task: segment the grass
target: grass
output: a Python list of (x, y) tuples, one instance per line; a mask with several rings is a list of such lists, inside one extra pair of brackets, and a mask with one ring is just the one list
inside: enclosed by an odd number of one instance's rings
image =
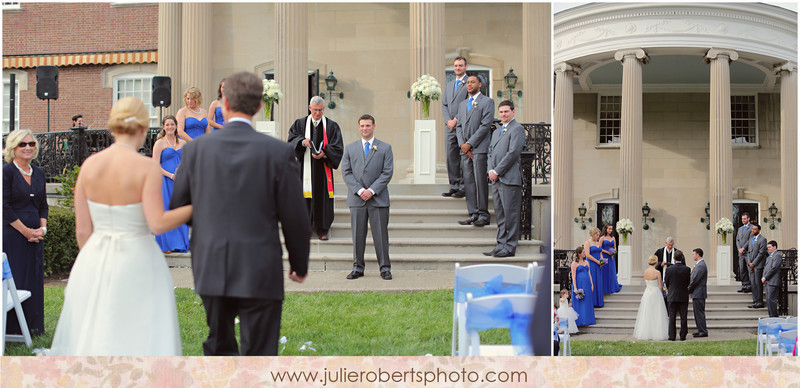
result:
[(690, 341), (662, 342), (640, 341), (622, 341), (571, 340), (572, 356), (754, 356), (756, 347), (756, 338), (750, 339), (722, 341)]
[[(452, 290), (438, 290), (434, 291), (399, 293), (317, 293), (305, 294), (287, 293), (284, 303), (281, 330), (288, 340), (280, 355), (349, 356), (415, 356), (428, 354), (437, 355), (450, 355), (452, 322)], [(183, 354), (190, 356), (202, 356), (202, 344), (208, 333), (204, 309), (199, 297), (190, 289), (175, 289)], [(45, 286), (45, 334), (34, 339), (31, 350), (21, 343), (6, 343), (6, 355), (19, 356), (32, 355), (32, 348), (49, 348), (63, 303), (63, 286)], [(481, 342), (489, 344), (511, 343), (508, 331), (496, 329), (481, 333)], [(312, 341), (311, 345), (316, 351), (298, 349), (307, 341)]]

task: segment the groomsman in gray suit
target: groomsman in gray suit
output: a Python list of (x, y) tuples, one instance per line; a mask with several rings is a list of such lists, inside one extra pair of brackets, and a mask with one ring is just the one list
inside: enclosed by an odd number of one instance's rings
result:
[(514, 120), (515, 111), (513, 102), (507, 100), (500, 102), (498, 108), (498, 113), (503, 126), (493, 131), (489, 148), (488, 161), (488, 176), (492, 183), (492, 193), (494, 201), (495, 215), (498, 227), (497, 236), (497, 246), (490, 252), (484, 252), (485, 256), (504, 257), (511, 257), (515, 256), (520, 230), (520, 219), (522, 176), (520, 161), (520, 156), (525, 144), (525, 132), (521, 124)]
[(446, 125), (445, 132), (445, 147), (446, 163), (450, 188), (449, 192), (442, 193), (443, 197), (464, 198), (464, 187), (460, 162), (460, 149), (456, 134), (457, 115), (459, 104), (467, 98), (466, 83), (467, 80), (466, 75), (467, 63), (466, 58), (459, 56), (454, 59), (453, 68), (456, 79), (448, 83), (444, 90), (444, 95), (442, 99), (442, 111)]
[(752, 234), (752, 226), (750, 223), (750, 218), (749, 213), (745, 212), (741, 215), (742, 224), (737, 231), (736, 238), (736, 247), (738, 251), (739, 274), (742, 287), (737, 292), (742, 293), (751, 292), (751, 285), (747, 263), (747, 253), (748, 241)]
[(750, 308), (764, 308), (763, 297), (763, 283), (758, 280), (762, 278), (763, 272), (767, 255), (767, 241), (760, 233), (760, 226), (757, 224), (752, 224), (752, 236), (749, 240), (747, 249), (748, 253), (747, 260), (747, 264), (749, 268), (749, 277), (751, 281), (752, 290), (753, 304), (748, 306)]
[(778, 317), (778, 311), (777, 306), (780, 287), (780, 268), (782, 261), (782, 256), (777, 250), (777, 243), (775, 240), (771, 240), (767, 245), (767, 250), (769, 254), (767, 258), (761, 283), (766, 285), (766, 292), (767, 306), (769, 317)]
[(365, 113), (358, 119), (361, 139), (345, 147), (344, 155), (341, 163), (343, 178), (348, 188), (347, 205), (350, 209), (354, 257), (354, 267), (346, 279), (356, 279), (363, 276), (365, 267), (364, 256), (368, 221), (372, 231), (372, 235), (382, 279), (392, 280), (389, 252), (388, 229), (390, 199), (387, 185), (393, 176), (393, 153), (390, 145), (375, 138), (373, 134), (375, 127), (375, 118)]
[(487, 156), (490, 140), (490, 129), (494, 115), (494, 100), (480, 93), (481, 81), (477, 75), (473, 74), (468, 76), (466, 87), (469, 97), (459, 105), (457, 117), (456, 135), (461, 151), (461, 161), (467, 206), (470, 217), (464, 221), (458, 221), (462, 225), (473, 225), (479, 227), (489, 225), (490, 219), (488, 208)]
[(708, 337), (708, 332), (706, 324), (705, 309), (705, 304), (707, 297), (707, 277), (708, 273), (706, 265), (703, 258), (703, 250), (700, 248), (695, 248), (692, 254), (696, 263), (691, 272), (690, 281), (688, 289), (692, 298), (695, 323), (698, 331), (693, 333), (693, 337)]

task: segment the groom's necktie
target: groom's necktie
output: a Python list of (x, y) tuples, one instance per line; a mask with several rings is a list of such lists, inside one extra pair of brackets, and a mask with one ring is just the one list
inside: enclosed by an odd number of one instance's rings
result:
[(370, 147), (370, 143), (368, 141), (366, 142), (365, 143), (364, 152), (365, 156), (368, 156)]

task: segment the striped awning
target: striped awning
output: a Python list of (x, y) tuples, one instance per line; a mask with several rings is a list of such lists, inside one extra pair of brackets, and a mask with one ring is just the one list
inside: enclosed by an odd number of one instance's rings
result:
[(157, 63), (158, 57), (157, 49), (152, 51), (122, 52), (104, 53), (82, 54), (44, 55), (18, 56), (3, 56), (3, 69), (16, 69), (33, 68), (44, 65), (61, 66), (93, 65), (104, 64), (125, 64), (148, 63)]

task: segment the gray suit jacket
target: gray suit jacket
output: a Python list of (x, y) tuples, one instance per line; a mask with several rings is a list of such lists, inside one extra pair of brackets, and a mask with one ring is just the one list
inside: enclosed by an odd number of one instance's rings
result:
[[(368, 156), (364, 156), (364, 150), (360, 139), (346, 146), (341, 165), (343, 178), (348, 188), (347, 207), (353, 207), (369, 206), (374, 207), (390, 207), (389, 193), (387, 186), (393, 176), (393, 155), (391, 145), (374, 138), (374, 143)], [(372, 189), (374, 196), (368, 201), (364, 202), (357, 193), (361, 188)]]
[[(759, 268), (764, 268), (765, 262), (767, 255), (767, 248), (766, 250), (767, 240), (763, 235), (759, 234), (756, 238), (755, 244), (753, 241), (753, 236), (750, 237), (748, 241), (748, 252), (747, 263), (753, 263), (754, 267)], [(760, 279), (751, 279), (751, 281), (760, 281)]]
[(494, 115), (494, 101), (480, 93), (473, 102), (473, 106), (467, 113), (467, 105), (469, 101), (469, 97), (459, 104), (457, 119), (456, 134), (459, 145), (463, 144), (467, 141), (473, 148), (473, 153), (482, 154), (488, 153), (490, 138), (490, 130)]
[(743, 225), (737, 230), (736, 239), (736, 249), (744, 248), (746, 254), (748, 246), (748, 239), (752, 239), (752, 224), (748, 223), (747, 225)]
[(782, 256), (777, 250), (767, 257), (765, 266), (763, 276), (767, 281), (766, 285), (775, 286), (780, 286), (780, 267), (782, 263)]
[(695, 266), (691, 272), (690, 282), (688, 288), (692, 299), (707, 299), (707, 279), (708, 273), (705, 260), (700, 260)]
[(225, 125), (224, 130), (204, 135), (188, 143), (183, 149), (179, 171), (175, 176), (174, 191), (169, 207), (174, 208), (188, 204), (193, 204), (191, 247), (193, 272), (196, 292), (200, 295), (282, 300), (284, 295), (284, 278), (279, 230), (282, 230), (291, 268), (301, 276), (307, 274), (309, 255), (310, 222), (303, 197), (299, 166), (292, 147), (284, 142), (256, 132), (244, 122), (234, 121)]
[(488, 171), (494, 170), (499, 176), (499, 181), (507, 185), (522, 186), (522, 174), (520, 162), (520, 155), (525, 143), (525, 132), (523, 126), (515, 120), (511, 120), (507, 126), (506, 132), (504, 135), (501, 127), (497, 128), (492, 134), (489, 150), (487, 166)]
[(443, 93), (442, 104), (442, 110), (445, 123), (453, 118), (457, 116), (459, 104), (467, 98), (466, 83), (467, 76), (465, 75), (462, 83), (459, 87), (457, 92), (454, 91), (456, 80), (447, 83)]

